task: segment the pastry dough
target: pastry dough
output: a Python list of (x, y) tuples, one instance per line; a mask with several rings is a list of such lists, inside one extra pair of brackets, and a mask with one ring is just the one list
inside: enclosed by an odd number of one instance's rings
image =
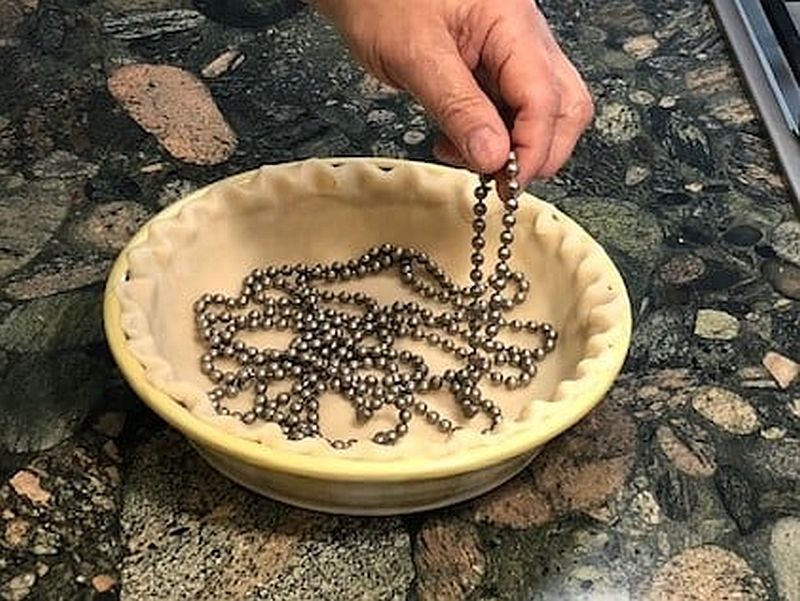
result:
[[(489, 387), (484, 391), (502, 407), (506, 421), (491, 434), (481, 434), (481, 417), (465, 422), (449, 396), (423, 398), (465, 427), (446, 437), (420, 420), (412, 420), (409, 434), (394, 446), (377, 445), (368, 440), (373, 432), (393, 425), (393, 410), (360, 426), (349, 403), (340, 398), (320, 399), (320, 426), (330, 438), (357, 438), (360, 442), (343, 451), (334, 450), (323, 439), (286, 440), (277, 425), (259, 421), (251, 425), (215, 413), (205, 395), (210, 386), (197, 363), (203, 347), (194, 338), (192, 303), (203, 292), (235, 293), (249, 270), (270, 264), (343, 261), (383, 242), (425, 250), (461, 284), (468, 281), (474, 175), (463, 171), (399, 162), (386, 169), (368, 160), (332, 161), (312, 160), (285, 165), (269, 166), (212, 185), (193, 194), (174, 217), (158, 217), (146, 226), (147, 238), (128, 249), (129, 274), (116, 290), (122, 311), (122, 324), (130, 350), (143, 366), (148, 380), (198, 416), (223, 430), (274, 447), (306, 454), (335, 454), (348, 458), (381, 459), (442, 456), (487, 443), (553, 415), (591, 383), (592, 374), (609, 368), (606, 350), (626, 337), (628, 305), (623, 283), (602, 249), (586, 234), (550, 205), (524, 194), (521, 199), (510, 267), (524, 271), (532, 283), (528, 301), (506, 316), (553, 322), (560, 334), (557, 349), (542, 362), (531, 386), (513, 392)], [(388, 301), (410, 294), (393, 277), (382, 275), (350, 284)], [(493, 194), (488, 200), (486, 265), (493, 266), (501, 205)], [(424, 353), (433, 371), (441, 369), (449, 357), (428, 349)]]

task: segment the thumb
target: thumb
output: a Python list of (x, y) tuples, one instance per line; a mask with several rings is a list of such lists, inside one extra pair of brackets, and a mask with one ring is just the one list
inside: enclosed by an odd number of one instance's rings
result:
[(496, 108), (480, 87), (453, 44), (414, 52), (415, 59), (398, 64), (397, 79), (436, 119), (443, 132), (452, 142), (471, 168), (481, 173), (494, 173), (502, 169), (507, 159), (510, 148), (510, 140), (505, 126)]

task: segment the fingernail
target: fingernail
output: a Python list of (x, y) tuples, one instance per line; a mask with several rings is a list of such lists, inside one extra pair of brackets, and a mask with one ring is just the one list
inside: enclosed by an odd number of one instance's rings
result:
[(467, 152), (470, 158), (470, 162), (479, 167), (484, 167), (492, 161), (493, 148), (496, 144), (497, 135), (489, 126), (482, 126), (469, 133), (467, 140)]

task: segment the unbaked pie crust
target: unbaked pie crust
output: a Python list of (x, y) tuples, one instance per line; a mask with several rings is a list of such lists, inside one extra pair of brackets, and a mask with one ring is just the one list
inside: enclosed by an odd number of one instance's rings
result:
[[(121, 306), (121, 320), (129, 349), (143, 367), (148, 381), (200, 418), (225, 431), (270, 447), (305, 454), (381, 460), (449, 455), (494, 442), (551, 417), (592, 386), (593, 376), (613, 368), (610, 350), (626, 342), (630, 330), (628, 300), (621, 278), (596, 242), (555, 208), (526, 194), (521, 197), (511, 267), (524, 271), (532, 283), (528, 301), (507, 316), (552, 322), (561, 333), (557, 350), (542, 363), (531, 386), (513, 392), (485, 389), (503, 408), (506, 421), (492, 433), (483, 435), (481, 418), (464, 422), (450, 397), (424, 398), (463, 427), (446, 437), (420, 419), (412, 421), (409, 434), (395, 446), (380, 446), (368, 440), (375, 431), (393, 426), (396, 413), (387, 409), (364, 425), (357, 424), (350, 404), (340, 398), (320, 399), (320, 426), (330, 438), (358, 438), (360, 442), (343, 451), (333, 450), (324, 439), (286, 440), (276, 424), (260, 422), (250, 425), (216, 414), (206, 396), (210, 384), (199, 371), (198, 358), (203, 351), (194, 334), (192, 303), (203, 292), (235, 293), (249, 270), (270, 264), (343, 261), (384, 242), (423, 249), (461, 283), (468, 282), (472, 193), (478, 179), (468, 172), (408, 162), (395, 162), (381, 168), (381, 161), (357, 160), (334, 161), (318, 160), (271, 166), (218, 182), (191, 195), (173, 217), (158, 217), (146, 226), (146, 237), (128, 250), (129, 272), (115, 290)], [(388, 302), (407, 294), (391, 276), (383, 276), (354, 283)], [(487, 261), (494, 257), (501, 203), (493, 194), (489, 199)], [(445, 367), (447, 356), (429, 351), (424, 353), (433, 371)]]

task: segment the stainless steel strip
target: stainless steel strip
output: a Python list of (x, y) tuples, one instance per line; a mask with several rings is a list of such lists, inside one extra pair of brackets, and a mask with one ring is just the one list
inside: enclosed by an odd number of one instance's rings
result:
[(789, 5), (786, 0), (761, 0), (760, 4), (771, 26), (772, 30), (782, 49), (783, 54), (790, 66), (796, 82), (800, 83), (800, 28), (795, 25), (789, 11)]
[(783, 114), (767, 79), (758, 56), (738, 10), (730, 0), (712, 0), (717, 14), (743, 72), (745, 80), (770, 135), (781, 163), (792, 194), (795, 211), (800, 217), (800, 141), (787, 127)]
[(732, 0), (738, 11), (767, 77), (768, 82), (774, 93), (787, 123), (794, 134), (800, 136), (800, 89), (792, 71), (791, 66), (782, 52), (780, 44), (760, 3), (752, 0)]

